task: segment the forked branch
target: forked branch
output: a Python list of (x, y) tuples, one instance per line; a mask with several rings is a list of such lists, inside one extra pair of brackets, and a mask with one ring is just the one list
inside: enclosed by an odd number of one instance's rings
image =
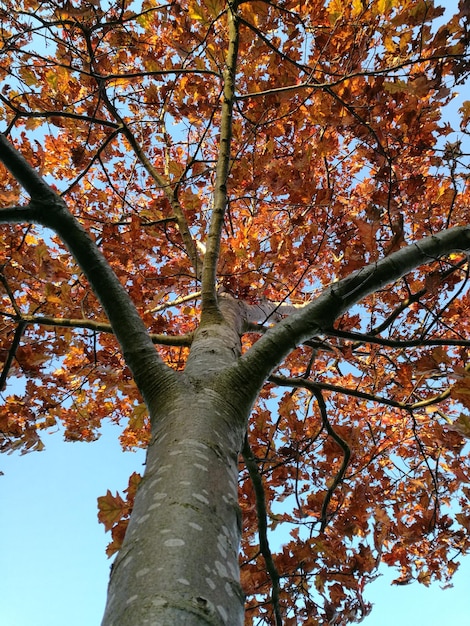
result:
[(321, 391), (316, 385), (310, 384), (307, 388), (316, 398), (322, 420), (322, 424), (330, 437), (340, 446), (343, 452), (343, 459), (340, 467), (327, 491), (322, 505), (321, 514), (321, 525), (320, 529), (323, 533), (332, 515), (328, 516), (328, 508), (332, 497), (338, 486), (343, 481), (349, 462), (351, 454), (350, 449), (346, 441), (341, 438), (331, 425), (328, 418), (326, 404)]
[(108, 97), (103, 81), (101, 92), (106, 107), (113, 117), (119, 122), (122, 132), (126, 138), (137, 157), (147, 172), (164, 194), (173, 210), (177, 225), (185, 247), (186, 252), (190, 260), (197, 278), (199, 278), (201, 273), (202, 263), (198, 253), (197, 248), (188, 226), (184, 212), (178, 199), (173, 192), (172, 186), (165, 176), (158, 171), (147, 156), (144, 150), (131, 130)]
[(316, 398), (321, 417), (322, 426), (328, 434), (341, 448), (343, 452), (343, 459), (340, 467), (326, 493), (322, 506), (320, 518), (321, 520), (321, 532), (324, 531), (332, 515), (328, 516), (328, 508), (332, 497), (335, 491), (344, 478), (349, 462), (351, 454), (350, 449), (346, 441), (343, 440), (333, 428), (328, 418), (326, 403), (323, 397), (321, 385), (305, 379), (292, 379), (279, 376), (270, 376), (269, 381), (284, 386), (300, 387), (306, 389)]

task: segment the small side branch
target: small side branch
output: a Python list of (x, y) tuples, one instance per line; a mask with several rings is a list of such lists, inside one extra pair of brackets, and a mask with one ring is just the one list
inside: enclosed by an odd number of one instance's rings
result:
[(114, 129), (118, 129), (118, 125), (111, 121), (93, 116), (64, 111), (28, 111), (19, 106), (15, 106), (12, 102), (0, 93), (0, 101), (2, 101), (5, 106), (12, 110), (17, 118), (25, 118), (29, 119), (33, 118), (40, 119), (58, 118), (71, 119), (91, 124), (94, 124)]
[(249, 443), (246, 435), (242, 451), (243, 457), (255, 492), (258, 523), (258, 530), (261, 553), (265, 561), (266, 567), (272, 583), (271, 601), (273, 606), (276, 626), (282, 626), (282, 619), (279, 602), (280, 590), (280, 577), (273, 560), (267, 536), (267, 515), (265, 495), (262, 480), (256, 460)]
[(346, 395), (400, 409), (406, 410), (410, 410), (413, 405), (403, 403), (355, 389), (334, 384), (317, 381), (312, 382), (305, 378), (292, 378), (276, 375), (271, 375), (268, 379), (268, 381), (277, 385), (285, 387), (293, 387), (310, 389), (310, 385), (314, 385), (317, 389)]
[(341, 447), (343, 454), (343, 460), (340, 468), (335, 477), (333, 482), (328, 489), (322, 506), (321, 515), (321, 531), (324, 531), (328, 523), (328, 507), (334, 492), (343, 479), (348, 466), (351, 454), (348, 444), (336, 433), (328, 419), (326, 404), (323, 397), (322, 390), (325, 386), (303, 379), (291, 379), (279, 376), (272, 376), (267, 380), (281, 386), (286, 386), (301, 387), (307, 389), (316, 398), (320, 413), (323, 427), (331, 438)]
[(430, 466), (429, 459), (422, 441), (419, 435), (416, 420), (413, 414), (411, 414), (412, 426), (413, 435), (423, 460), (427, 468), (433, 484), (432, 495), (434, 504), (432, 517), (430, 521), (428, 530), (433, 531), (438, 520), (439, 510), (439, 488), (437, 474), (438, 465), (436, 462), (436, 471), (434, 472)]
[(322, 423), (328, 434), (341, 448), (343, 452), (343, 460), (339, 470), (335, 476), (333, 482), (328, 489), (322, 505), (321, 516), (321, 524), (320, 531), (324, 531), (329, 521), (328, 514), (328, 508), (332, 497), (336, 489), (343, 479), (345, 475), (349, 462), (351, 454), (348, 444), (336, 433), (328, 419), (326, 405), (321, 390), (312, 383), (308, 388), (315, 397), (321, 414)]
[(170, 204), (175, 216), (177, 225), (185, 247), (186, 252), (191, 262), (197, 278), (200, 277), (202, 262), (199, 257), (196, 245), (190, 231), (182, 208), (172, 189), (170, 182), (156, 169), (147, 156), (131, 130), (110, 100), (103, 85), (101, 89), (101, 93), (104, 103), (111, 114), (119, 123), (123, 133), (137, 157), (147, 172), (162, 191)]
[(325, 329), (324, 334), (332, 337), (336, 337), (353, 341), (362, 344), (368, 343), (380, 345), (393, 348), (406, 348), (430, 346), (451, 346), (470, 347), (470, 340), (461, 339), (457, 338), (453, 339), (449, 339), (445, 338), (399, 340), (384, 338), (373, 335), (360, 333), (351, 331), (345, 331), (334, 329)]
[[(80, 328), (110, 334), (114, 334), (113, 328), (109, 323), (86, 319), (70, 318), (59, 318), (47, 316), (21, 315), (19, 316), (0, 311), (0, 315), (11, 318), (26, 326), (35, 324), (45, 326), (69, 328)], [(150, 333), (149, 335), (154, 344), (178, 347), (179, 346), (190, 346), (192, 342), (192, 334), (178, 335), (173, 336), (164, 334)]]
[(155, 313), (174, 307), (178, 306), (183, 303), (192, 301), (196, 300), (201, 297), (201, 292), (197, 291), (183, 296), (178, 297), (173, 300), (160, 304), (153, 308), (146, 311), (146, 313)]

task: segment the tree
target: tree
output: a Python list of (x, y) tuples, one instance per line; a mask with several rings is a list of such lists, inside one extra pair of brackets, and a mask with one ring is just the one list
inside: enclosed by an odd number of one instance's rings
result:
[[(4, 401), (0, 416), (2, 450), (41, 450), (40, 432), (62, 423), (68, 440), (96, 439), (103, 418), (125, 423), (122, 445), (148, 447), (145, 474), (131, 476), (125, 496), (108, 493), (99, 500), (99, 518), (112, 533), (109, 555), (116, 553), (103, 625), (172, 624), (347, 624), (370, 612), (362, 591), (382, 560), (401, 569), (396, 583), (448, 581), (470, 544), (468, 449), (463, 445), (470, 434), (469, 298), (467, 252), (470, 248), (469, 179), (465, 172), (470, 102), (461, 104), (459, 136), (444, 115), (456, 88), (470, 72), (469, 5), (461, 0), (454, 16), (434, 27), (443, 12), (430, 0), (237, 2), (184, 0), (172, 2), (7, 0), (2, 6), (1, 177), (2, 386)], [(277, 554), (271, 550), (268, 532), (288, 528), (290, 538)], [(23, 381), (23, 393), (8, 393), (9, 376)]]

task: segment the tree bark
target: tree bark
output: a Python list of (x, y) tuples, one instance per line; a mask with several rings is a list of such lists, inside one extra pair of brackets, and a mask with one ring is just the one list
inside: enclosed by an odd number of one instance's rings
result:
[(226, 321), (201, 327), (196, 333), (184, 372), (170, 378), (165, 389), (149, 407), (152, 426), (152, 438), (147, 452), (146, 469), (136, 495), (133, 511), (123, 544), (112, 570), (108, 593), (108, 601), (102, 626), (174, 626), (181, 623), (187, 626), (241, 626), (244, 621), (244, 598), (241, 590), (238, 561), (241, 532), (241, 520), (238, 502), (238, 457), (243, 443), (251, 402), (236, 404), (230, 384), (218, 393), (216, 382), (221, 373), (238, 358), (240, 351), (238, 307), (234, 299), (226, 299), (220, 305)]
[(222, 397), (210, 389), (200, 387), (185, 374), (153, 417), (154, 426), (151, 443), (148, 449), (145, 474), (137, 492), (133, 511), (124, 542), (113, 567), (109, 584), (108, 601), (102, 626), (141, 626), (148, 624), (162, 626), (243, 625), (244, 601), (239, 581), (238, 555), (241, 529), (238, 503), (238, 454), (242, 445), (247, 415), (242, 415)]

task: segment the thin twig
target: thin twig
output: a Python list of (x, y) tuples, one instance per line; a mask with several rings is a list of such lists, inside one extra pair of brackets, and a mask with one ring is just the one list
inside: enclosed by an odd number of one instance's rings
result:
[(151, 309), (146, 310), (145, 313), (156, 313), (179, 305), (180, 304), (198, 299), (201, 295), (201, 291), (197, 291), (177, 298), (168, 302), (165, 302)]
[(350, 331), (346, 331), (335, 329), (328, 329), (324, 331), (325, 335), (347, 339), (361, 343), (370, 343), (395, 348), (421, 347), (426, 346), (453, 346), (470, 347), (470, 340), (458, 339), (426, 339), (404, 340), (397, 340), (378, 337), (366, 333), (366, 334)]

